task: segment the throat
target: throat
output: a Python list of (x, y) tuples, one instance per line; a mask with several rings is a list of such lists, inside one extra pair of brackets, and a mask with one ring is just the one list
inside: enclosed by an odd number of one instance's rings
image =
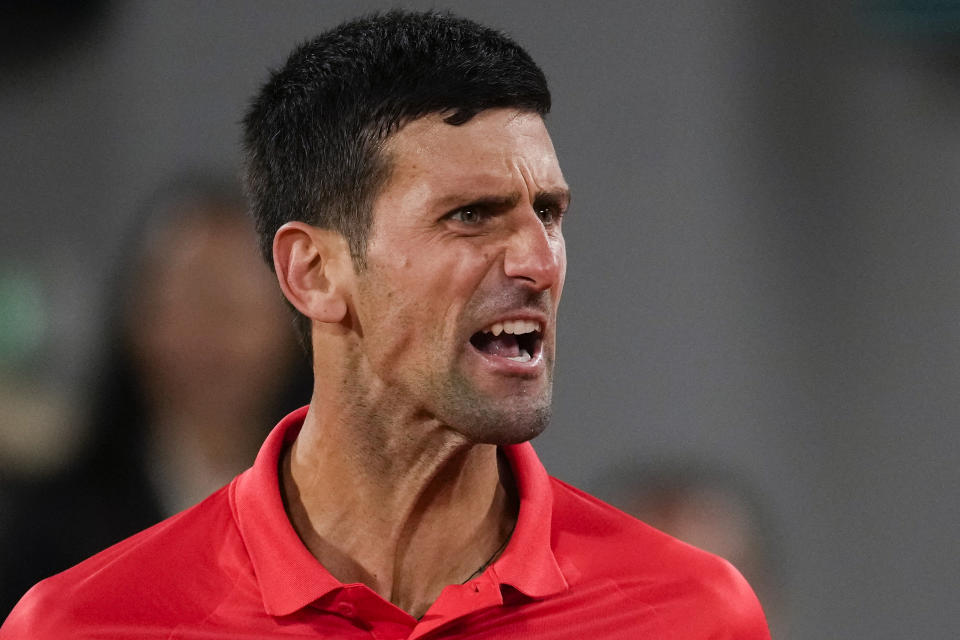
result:
[(449, 458), (438, 464), (438, 456), (433, 456), (431, 473), (412, 473), (425, 482), (405, 482), (401, 476), (386, 484), (384, 479), (371, 475), (368, 468), (356, 468), (340, 455), (328, 458), (310, 444), (316, 443), (304, 431), (285, 454), (281, 466), (284, 505), (293, 528), (308, 549), (336, 579), (345, 583), (362, 583), (416, 618), (422, 617), (446, 586), (474, 578), (495, 562), (516, 521), (518, 508), (510, 466), (493, 445), (474, 445), (448, 452)]

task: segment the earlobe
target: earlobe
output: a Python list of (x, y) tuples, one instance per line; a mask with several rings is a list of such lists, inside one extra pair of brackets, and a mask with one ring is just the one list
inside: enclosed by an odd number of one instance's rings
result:
[(341, 323), (347, 314), (347, 306), (341, 281), (342, 261), (350, 258), (344, 237), (335, 231), (317, 228), (302, 222), (289, 222), (280, 227), (274, 237), (273, 254), (275, 271), (284, 296), (301, 313), (311, 319), (327, 323)]

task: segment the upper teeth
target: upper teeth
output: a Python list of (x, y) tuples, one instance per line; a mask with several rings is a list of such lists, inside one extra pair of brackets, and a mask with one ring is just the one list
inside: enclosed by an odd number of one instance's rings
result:
[(499, 336), (501, 333), (505, 333), (517, 335), (522, 334), (541, 331), (541, 325), (538, 321), (522, 320), (511, 320), (495, 323), (484, 331), (491, 333), (495, 336)]

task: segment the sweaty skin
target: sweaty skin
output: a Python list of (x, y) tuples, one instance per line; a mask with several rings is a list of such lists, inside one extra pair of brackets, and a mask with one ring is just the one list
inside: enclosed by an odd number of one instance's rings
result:
[[(498, 461), (496, 445), (525, 441), (540, 433), (549, 419), (557, 312), (567, 263), (560, 222), (570, 195), (544, 123), (538, 115), (497, 108), (479, 113), (465, 124), (453, 127), (436, 114), (410, 122), (389, 139), (385, 149), (392, 173), (376, 199), (364, 267), (352, 269), (346, 245), (307, 228), (277, 236), (278, 274), (285, 292), (293, 290), (284, 280), (288, 273), (303, 273), (298, 290), (308, 292), (291, 302), (312, 318), (315, 392), (302, 431), (282, 462), (283, 493), (293, 526), (312, 553), (343, 583), (362, 582), (416, 617), (422, 616), (446, 585), (465, 581), (502, 546), (516, 522), (516, 502), (508, 469)], [(287, 241), (299, 243), (297, 252), (281, 250)]]

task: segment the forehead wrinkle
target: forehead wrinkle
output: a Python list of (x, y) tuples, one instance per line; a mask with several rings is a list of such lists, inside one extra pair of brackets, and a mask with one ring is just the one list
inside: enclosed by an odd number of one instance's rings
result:
[[(411, 204), (417, 201), (428, 208), (450, 208), (472, 204), (485, 204), (492, 207), (512, 208), (521, 200), (528, 198), (531, 204), (541, 199), (563, 202), (569, 201), (568, 189), (558, 165), (551, 141), (545, 131), (525, 131), (524, 126), (530, 114), (514, 111), (502, 125), (502, 130), (520, 133), (520, 139), (537, 141), (530, 150), (523, 144), (517, 147), (517, 139), (508, 134), (502, 146), (497, 135), (478, 139), (470, 126), (493, 114), (480, 114), (472, 121), (456, 127), (446, 123), (435, 113), (407, 123), (385, 141), (383, 151), (389, 160), (391, 171), (381, 192), (389, 190)], [(451, 134), (467, 134), (466, 142), (461, 144), (451, 138)], [(473, 155), (464, 155), (465, 148), (479, 142), (479, 148), (473, 145)], [(423, 175), (430, 175), (430, 180), (422, 181)], [(531, 157), (527, 150), (536, 151)], [(442, 156), (447, 162), (438, 161)]]
[(561, 184), (556, 186), (548, 184), (541, 185), (541, 181), (548, 183), (554, 182), (552, 174), (554, 167), (559, 172), (559, 166), (548, 158), (539, 158), (539, 177), (526, 158), (519, 157), (514, 160), (513, 166), (519, 175), (524, 186), (524, 190), (529, 194), (529, 203), (533, 204), (539, 201), (554, 201), (566, 204), (569, 199), (569, 190), (561, 174), (560, 179)]

